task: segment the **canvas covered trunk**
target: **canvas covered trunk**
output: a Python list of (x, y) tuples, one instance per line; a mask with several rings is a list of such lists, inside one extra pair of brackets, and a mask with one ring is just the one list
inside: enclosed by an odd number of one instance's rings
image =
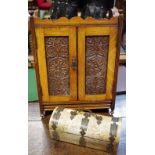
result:
[(105, 116), (92, 113), (69, 109), (60, 107), (56, 107), (53, 112), (50, 119), (49, 124), (49, 128), (51, 136), (53, 139), (62, 141), (67, 142), (78, 145), (92, 148), (102, 150), (109, 153), (116, 153), (117, 151), (119, 141), (121, 124), (121, 119), (119, 118), (109, 116)]

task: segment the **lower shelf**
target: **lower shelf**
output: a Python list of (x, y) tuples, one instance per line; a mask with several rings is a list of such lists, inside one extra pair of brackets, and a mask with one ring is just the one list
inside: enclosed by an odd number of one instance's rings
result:
[[(93, 103), (88, 103), (74, 104), (59, 104), (59, 106), (62, 106), (66, 108), (79, 109), (83, 109), (81, 110), (86, 109), (107, 109), (111, 108), (111, 104), (110, 102), (108, 103), (109, 102), (105, 103), (101, 102), (102, 103), (95, 103), (91, 104)], [(57, 105), (58, 107), (58, 104), (54, 104), (54, 102), (51, 106), (51, 104), (47, 104), (46, 102), (46, 105), (43, 105), (43, 110), (46, 111), (52, 111)]]

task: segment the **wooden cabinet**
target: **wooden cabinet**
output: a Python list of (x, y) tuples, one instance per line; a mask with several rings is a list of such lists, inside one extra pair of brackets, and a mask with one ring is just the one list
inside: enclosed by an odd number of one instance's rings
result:
[(46, 20), (34, 19), (34, 25), (36, 38), (36, 42), (37, 46), (34, 46), (35, 65), (37, 76), (38, 89), (40, 106), (42, 115), (46, 110), (53, 110), (57, 105), (61, 105), (65, 107), (80, 109), (94, 109), (109, 108), (114, 109), (114, 106), (116, 90), (117, 73), (119, 60), (119, 48), (121, 24), (120, 24), (122, 20), (118, 18), (96, 20), (92, 18), (82, 19), (79, 17), (74, 17), (70, 20), (63, 17), (57, 20)]

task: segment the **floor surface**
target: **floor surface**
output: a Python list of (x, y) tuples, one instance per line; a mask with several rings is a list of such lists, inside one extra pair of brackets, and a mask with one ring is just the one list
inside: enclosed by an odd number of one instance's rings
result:
[[(111, 155), (106, 153), (105, 152), (79, 146), (67, 143), (55, 141), (50, 139), (50, 138), (48, 130), (48, 123), (50, 116), (50, 114), (46, 116), (43, 120), (41, 120), (39, 112), (39, 104), (37, 103), (29, 103), (28, 106), (29, 111), (28, 112), (28, 149), (29, 155)], [(126, 107), (126, 95), (118, 95), (116, 99), (116, 105), (114, 113), (114, 116), (121, 117), (122, 117), (122, 127), (120, 141), (118, 149), (117, 155), (126, 155), (126, 111), (125, 113)], [(101, 111), (95, 111), (95, 112), (103, 114), (105, 112)]]

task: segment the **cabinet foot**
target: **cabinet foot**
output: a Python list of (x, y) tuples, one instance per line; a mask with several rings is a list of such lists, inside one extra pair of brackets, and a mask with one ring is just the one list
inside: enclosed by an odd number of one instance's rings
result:
[(114, 113), (114, 110), (110, 109), (109, 112), (109, 113), (112, 117)]
[(41, 119), (45, 118), (46, 113), (47, 112), (43, 111), (40, 116), (41, 116)]

